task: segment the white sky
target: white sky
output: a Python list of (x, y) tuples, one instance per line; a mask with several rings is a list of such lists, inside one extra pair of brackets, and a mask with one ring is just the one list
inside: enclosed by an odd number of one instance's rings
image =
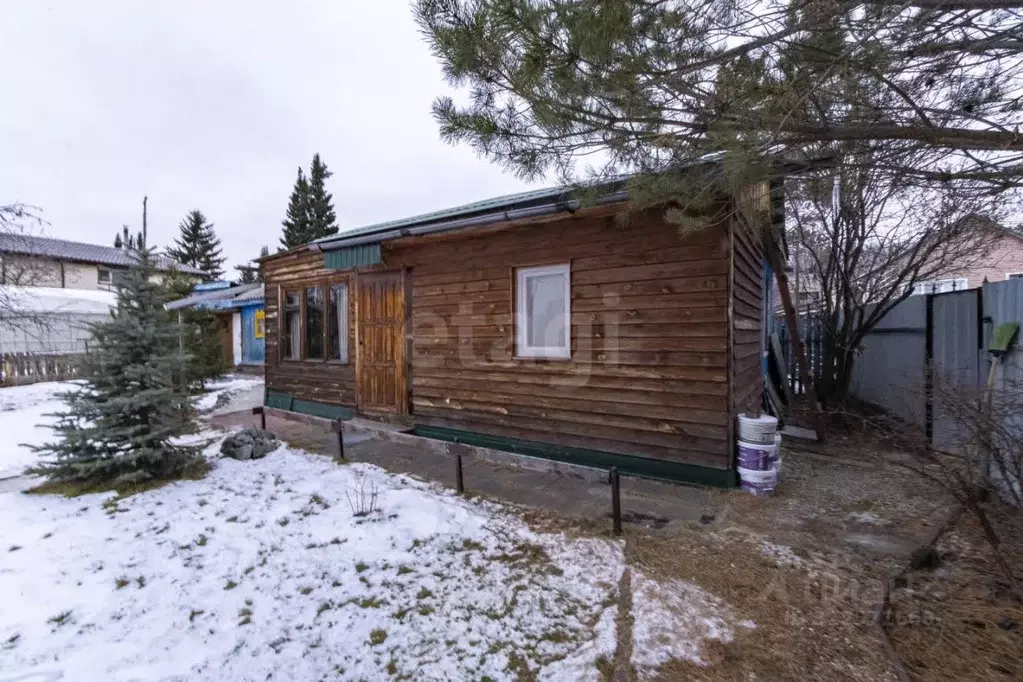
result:
[(262, 243), (276, 249), (287, 202), (299, 164), (306, 167), (317, 150), (335, 174), (329, 181), (341, 230), (526, 189), (526, 185), (463, 146), (453, 147), (441, 142), (429, 109), (435, 96), (450, 91), (417, 28), (405, 0), (0, 0), (0, 203), (24, 202), (42, 207), (46, 235), (109, 245), (122, 224), (140, 227), (142, 195), (149, 195), (149, 241), (163, 248), (177, 235), (177, 225), (188, 209), (199, 208), (214, 223), (223, 243), (230, 275), (234, 265), (256, 256)]

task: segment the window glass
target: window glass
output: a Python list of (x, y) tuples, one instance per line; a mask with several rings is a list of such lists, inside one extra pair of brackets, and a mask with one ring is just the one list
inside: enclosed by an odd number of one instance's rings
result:
[(328, 308), (328, 322), (329, 352), (328, 359), (348, 362), (348, 339), (349, 335), (348, 304), (348, 287), (344, 282), (330, 285)]
[(111, 275), (111, 270), (103, 268), (98, 268), (98, 283), (111, 283), (112, 278)]
[(571, 356), (570, 341), (570, 309), (569, 290), (570, 274), (568, 265), (557, 265), (521, 269), (517, 270), (516, 287), (517, 313), (517, 355), (524, 357), (550, 357), (567, 358)]
[(283, 358), (295, 360), (300, 359), (301, 304), (299, 292), (287, 292), (285, 296), (285, 308), (282, 346)]
[(305, 358), (310, 359), (324, 359), (324, 299), (322, 286), (314, 286), (305, 288), (306, 306), (306, 351)]

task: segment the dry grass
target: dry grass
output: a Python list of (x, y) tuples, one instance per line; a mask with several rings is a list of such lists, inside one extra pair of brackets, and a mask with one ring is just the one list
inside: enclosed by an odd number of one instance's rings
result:
[(168, 484), (184, 480), (202, 480), (209, 472), (212, 465), (204, 458), (199, 458), (185, 468), (178, 477), (153, 479), (122, 486), (114, 486), (92, 482), (56, 481), (48, 481), (25, 491), (26, 494), (49, 495), (59, 495), (71, 498), (83, 495), (107, 492), (116, 492), (119, 499), (162, 487)]
[(631, 565), (657, 578), (672, 578), (690, 581), (726, 602), (741, 618), (755, 621), (756, 629), (734, 628), (735, 639), (731, 643), (708, 642), (703, 651), (706, 667), (676, 660), (662, 666), (654, 680), (677, 680), (856, 680), (873, 681), (891, 679), (877, 636), (869, 621), (878, 599), (878, 583), (861, 574), (813, 559), (779, 560), (764, 553), (756, 536), (741, 532), (711, 532), (682, 527), (670, 537), (630, 536), (627, 553)]
[[(937, 544), (943, 559), (943, 565), (931, 571), (917, 571), (909, 574), (907, 585), (892, 592), (888, 627), (894, 647), (915, 679), (940, 681), (981, 680), (1023, 680), (1023, 604), (1008, 588), (1008, 583), (997, 567), (975, 517), (965, 513)], [(1023, 575), (1023, 519), (1018, 511), (1014, 515), (1002, 514), (998, 525), (1003, 543), (1001, 550), (1018, 579)]]

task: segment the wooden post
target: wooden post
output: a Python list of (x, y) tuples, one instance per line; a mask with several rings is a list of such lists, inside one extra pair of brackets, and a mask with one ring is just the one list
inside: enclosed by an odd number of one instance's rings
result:
[(456, 456), (456, 489), (460, 494), (465, 492), (464, 484), (462, 455), (459, 452)]
[(183, 312), (180, 308), (177, 313), (178, 334), (179, 365), (178, 369), (180, 376), (181, 391), (182, 395), (187, 395), (188, 391), (187, 389), (186, 368), (184, 338), (185, 330), (183, 316)]
[(255, 416), (256, 414), (260, 415), (261, 426), (262, 430), (266, 431), (266, 418), (263, 406), (257, 406), (252, 408), (252, 412)]
[(343, 437), (343, 420), (338, 420), (332, 422), (332, 429), (337, 433), (338, 445), (338, 455), (339, 459), (344, 460), (345, 458), (344, 442)]
[(613, 535), (620, 536), (622, 532), (621, 503), (620, 498), (620, 474), (617, 467), (612, 467), (610, 471), (610, 478), (612, 494)]

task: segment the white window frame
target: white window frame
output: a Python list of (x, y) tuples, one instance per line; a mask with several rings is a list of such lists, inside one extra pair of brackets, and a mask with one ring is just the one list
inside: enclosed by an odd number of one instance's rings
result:
[[(111, 269), (102, 267), (97, 267), (97, 284), (112, 284), (113, 278), (113, 273)], [(106, 273), (106, 278), (105, 280), (102, 273)]]
[(1023, 278), (1023, 272), (1007, 272), (1005, 280), (1015, 279), (1019, 279)]
[[(571, 276), (570, 263), (561, 264), (516, 268), (516, 321), (516, 346), (515, 353), (517, 358), (528, 358), (571, 359), (572, 330), (571, 319)], [(564, 290), (565, 310), (564, 314), (565, 346), (529, 346), (529, 321), (527, 313), (527, 280), (532, 277), (562, 274), (564, 281)]]

